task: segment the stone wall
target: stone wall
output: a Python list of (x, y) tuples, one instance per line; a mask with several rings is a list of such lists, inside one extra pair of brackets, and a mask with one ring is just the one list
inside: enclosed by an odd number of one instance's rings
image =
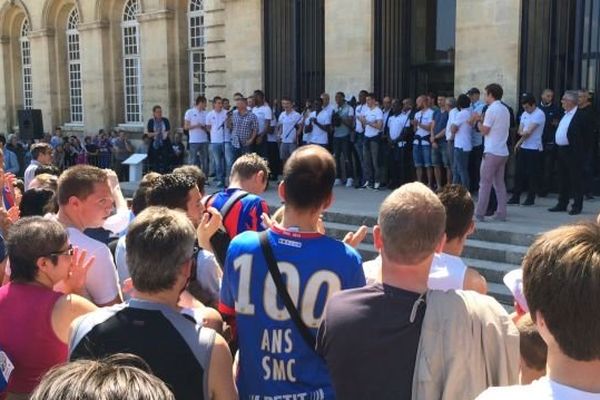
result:
[(457, 0), (455, 82), (455, 90), (457, 94), (465, 91), (474, 86), (482, 89), (488, 84), (494, 82), (501, 84), (504, 89), (504, 98), (506, 102), (513, 106), (517, 103), (519, 77), (521, 1), (517, 0)]

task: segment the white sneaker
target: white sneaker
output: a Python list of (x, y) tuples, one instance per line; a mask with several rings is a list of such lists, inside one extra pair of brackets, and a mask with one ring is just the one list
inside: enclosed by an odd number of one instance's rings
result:
[(379, 190), (379, 189), (381, 185), (379, 182), (375, 182), (374, 188), (375, 190)]
[(348, 178), (346, 183), (346, 187), (349, 188), (350, 188), (354, 186), (354, 182), (352, 178)]
[(362, 187), (361, 185), (361, 189), (368, 189), (370, 186), (370, 182), (368, 181), (366, 181)]
[(334, 184), (334, 186), (341, 186), (342, 184), (342, 183), (341, 179), (335, 179)]

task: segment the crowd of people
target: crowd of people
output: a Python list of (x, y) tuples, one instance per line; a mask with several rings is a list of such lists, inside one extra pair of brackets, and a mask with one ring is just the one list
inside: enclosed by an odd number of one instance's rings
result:
[[(384, 99), (381, 110), (372, 94), (362, 93), (355, 108), (338, 92), (337, 107), (329, 113), (328, 95), (312, 103), (307, 119), (282, 98), (283, 112), (274, 118), (260, 91), (250, 100), (236, 94), (236, 110), (214, 98), (214, 109), (206, 114), (204, 98), (184, 117), (193, 164), (172, 168), (170, 124), (157, 107), (148, 127), (148, 152), (153, 168), (143, 178), (129, 203), (123, 196), (116, 171), (82, 163), (61, 170), (52, 166), (53, 144), (44, 142), (31, 145), (32, 160), (21, 183), (13, 172), (3, 172), (0, 183), (3, 198), (0, 221), (0, 399), (307, 399), (600, 399), (600, 321), (593, 316), (600, 297), (600, 223), (590, 221), (560, 227), (540, 235), (528, 250), (521, 267), (503, 279), (516, 300), (512, 315), (487, 293), (487, 281), (460, 258), (466, 241), (486, 214), (492, 186), (497, 200), (496, 218), (505, 219), (507, 199), (504, 178), (511, 116), (499, 85), (486, 86), (486, 110), (471, 110), (477, 90), (454, 99), (436, 99), (444, 110), (435, 112), (428, 96), (404, 100)], [(339, 240), (329, 236), (322, 214), (334, 204), (333, 188), (343, 183), (380, 190), (385, 182), (397, 187), (382, 201), (372, 235), (379, 258), (364, 261), (356, 249), (369, 231), (365, 226)], [(583, 165), (582, 122), (573, 92), (563, 95), (564, 118), (557, 114), (555, 138), (560, 165), (569, 168)], [(532, 94), (521, 97), (524, 110), (515, 147), (527, 177), (542, 157), (524, 150), (544, 150), (537, 136), (545, 125)], [(476, 152), (470, 146), (474, 128), (483, 140), (477, 205), (471, 196), (469, 164)], [(283, 206), (272, 213), (262, 195), (274, 176)], [(406, 171), (381, 161), (414, 162), (418, 183)], [(208, 176), (213, 168), (219, 191), (207, 194)], [(562, 193), (555, 211), (566, 209), (570, 195)], [(562, 182), (578, 189), (567, 171)], [(385, 148), (391, 149), (392, 158), (381, 158)], [(577, 195), (571, 212), (581, 206)]]

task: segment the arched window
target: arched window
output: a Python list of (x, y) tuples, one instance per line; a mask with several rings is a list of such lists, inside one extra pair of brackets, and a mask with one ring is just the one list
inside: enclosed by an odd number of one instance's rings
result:
[(123, 63), (124, 79), (125, 113), (125, 123), (136, 124), (142, 123), (142, 113), (141, 106), (142, 102), (141, 89), (141, 76), (139, 25), (137, 20), (137, 16), (140, 12), (139, 4), (138, 0), (128, 0), (125, 4), (121, 26), (122, 30)]
[(28, 36), (30, 30), (30, 26), (27, 17), (22, 24), (20, 35), (21, 58), (22, 70), (23, 105), (25, 109), (32, 109), (32, 77), (30, 44)]
[(82, 84), (81, 73), (80, 45), (78, 28), (80, 20), (78, 8), (73, 8), (68, 17), (66, 33), (67, 45), (68, 74), (69, 82), (70, 118), (71, 123), (78, 124), (83, 124), (83, 119)]
[(204, 0), (190, 0), (189, 5), (189, 53), (190, 93), (191, 103), (193, 104), (197, 96), (205, 94), (206, 82), (205, 78), (204, 27)]

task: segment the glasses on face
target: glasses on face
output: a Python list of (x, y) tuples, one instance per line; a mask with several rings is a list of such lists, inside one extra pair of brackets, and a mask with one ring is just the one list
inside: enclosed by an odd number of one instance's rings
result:
[(49, 253), (48, 256), (55, 256), (66, 255), (71, 256), (74, 254), (74, 250), (72, 244), (69, 244), (66, 250), (55, 252)]

